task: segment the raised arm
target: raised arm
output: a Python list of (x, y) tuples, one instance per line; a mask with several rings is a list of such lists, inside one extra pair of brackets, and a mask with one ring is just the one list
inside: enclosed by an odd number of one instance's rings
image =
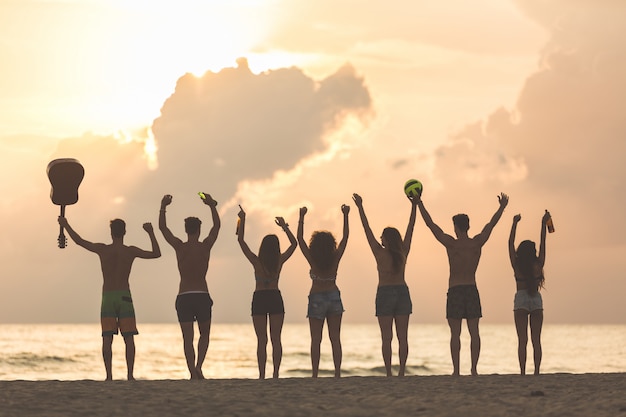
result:
[(254, 265), (257, 259), (258, 259), (256, 255), (251, 251), (249, 247), (245, 241), (245, 229), (246, 213), (240, 205), (240, 210), (238, 214), (239, 224), (237, 236), (239, 244), (243, 253), (250, 262)]
[(86, 249), (91, 252), (98, 253), (99, 248), (103, 246), (102, 244), (95, 243), (88, 241), (84, 239), (75, 231), (73, 229), (69, 224), (65, 217), (59, 216), (58, 219), (59, 224), (67, 231), (71, 238), (77, 245), (82, 247)]
[(217, 239), (218, 235), (221, 225), (221, 223), (217, 209), (217, 201), (212, 198), (210, 194), (206, 193), (202, 194), (206, 197), (200, 199), (204, 204), (209, 206), (211, 210), (212, 216), (213, 225), (208, 235), (203, 241), (203, 243), (209, 245), (211, 248)]
[(382, 247), (378, 240), (375, 237), (372, 231), (365, 213), (363, 205), (362, 197), (354, 192), (353, 196), (353, 200), (359, 212), (360, 217), (368, 243), (373, 253), (377, 251), (382, 250)]
[(173, 234), (167, 226), (166, 217), (166, 210), (167, 206), (171, 204), (172, 200), (172, 195), (164, 195), (161, 202), (159, 213), (159, 229), (163, 235), (167, 243), (174, 247), (175, 247), (183, 243), (181, 240), (173, 235)]
[(509, 198), (506, 194), (502, 193), (498, 197), (499, 207), (492, 217), (490, 221), (486, 224), (480, 234), (478, 234), (475, 238), (481, 245), (485, 243), (488, 239), (493, 229), (501, 217), (505, 208), (508, 204)]
[(290, 246), (281, 254), (280, 259), (281, 264), (290, 258), (297, 246), (297, 242), (296, 238), (293, 234), (289, 228), (289, 225), (285, 221), (283, 217), (276, 217), (275, 220), (276, 224), (285, 232), (290, 242)]
[(513, 218), (508, 244), (509, 255), (512, 268), (515, 268), (516, 260), (515, 240), (516, 234), (517, 224), (521, 219), (521, 215), (517, 213)]
[(550, 213), (546, 210), (542, 219), (541, 228), (540, 241), (540, 245), (538, 257), (540, 263), (542, 267), (544, 266), (546, 254), (546, 243), (547, 221), (551, 217)]
[(297, 233), (297, 241), (300, 248), (304, 256), (311, 265), (310, 258), (310, 251), (307, 243), (304, 238), (304, 218), (307, 212), (307, 207), (301, 207), (299, 211), (299, 217)]
[(161, 256), (160, 248), (156, 239), (154, 232), (153, 227), (151, 223), (143, 223), (143, 229), (148, 233), (151, 243), (151, 250), (147, 251), (133, 246), (134, 251), (134, 255), (139, 258), (147, 259), (151, 259), (158, 258)]
[(445, 246), (446, 246), (454, 241), (453, 237), (443, 232), (443, 231), (432, 219), (429, 213), (426, 209), (420, 196), (413, 198), (417, 200), (416, 204), (426, 225), (431, 231), (437, 240)]
[(342, 238), (338, 245), (337, 250), (337, 262), (339, 262), (345, 251), (347, 244), (349, 233), (349, 226), (348, 217), (350, 209), (350, 206), (344, 204), (340, 207), (343, 214), (343, 231)]
[(417, 203), (418, 199), (410, 196), (407, 196), (411, 203), (411, 211), (404, 239), (404, 245), (407, 255), (410, 250), (416, 217), (416, 213)]

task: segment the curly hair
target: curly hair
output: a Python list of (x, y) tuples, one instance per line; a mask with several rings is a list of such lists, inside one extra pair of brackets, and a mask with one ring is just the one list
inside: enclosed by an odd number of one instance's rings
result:
[(337, 246), (336, 240), (332, 233), (325, 231), (316, 231), (311, 236), (309, 244), (312, 260), (319, 269), (323, 271), (330, 269), (333, 263)]

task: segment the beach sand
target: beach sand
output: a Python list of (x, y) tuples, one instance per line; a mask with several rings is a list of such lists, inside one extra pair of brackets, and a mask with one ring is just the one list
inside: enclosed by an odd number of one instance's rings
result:
[(626, 416), (626, 373), (606, 374), (550, 374), (538, 376), (500, 375), (460, 376), (411, 376), (403, 378), (368, 377), (324, 378), (289, 378), (265, 381), (240, 379), (193, 381), (177, 380), (99, 381), (0, 381), (0, 416), (143, 416), (291, 416), (524, 416)]

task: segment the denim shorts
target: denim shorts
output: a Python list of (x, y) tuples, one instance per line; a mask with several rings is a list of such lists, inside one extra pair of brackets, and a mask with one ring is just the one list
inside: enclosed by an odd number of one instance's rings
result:
[(345, 311), (341, 300), (340, 291), (333, 291), (312, 293), (308, 295), (309, 301), (308, 306), (307, 317), (323, 320), (327, 317), (340, 315)]
[(405, 285), (389, 285), (378, 287), (376, 295), (376, 316), (399, 316), (410, 315), (412, 312), (412, 303), (408, 287)]
[(538, 292), (531, 294), (526, 290), (518, 290), (515, 295), (514, 300), (514, 310), (525, 310), (531, 312), (538, 310), (543, 310), (542, 294)]

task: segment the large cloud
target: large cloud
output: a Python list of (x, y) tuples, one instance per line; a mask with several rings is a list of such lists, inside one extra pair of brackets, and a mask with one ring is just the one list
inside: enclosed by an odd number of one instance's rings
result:
[(623, 23), (626, 19), (626, 5), (616, 2), (605, 2), (600, 8), (597, 2), (584, 1), (568, 2), (557, 1), (549, 2), (519, 1), (531, 15), (551, 30), (552, 36), (542, 53), (537, 71), (526, 80), (513, 110), (497, 109), (486, 121), (472, 124), (439, 149), (437, 160), (437, 176), (447, 181), (459, 180), (476, 185), (495, 180), (513, 190), (523, 190), (557, 210), (571, 226), (573, 241), (594, 243), (626, 242), (626, 223), (620, 220), (625, 203), (623, 157), (626, 153), (626, 119), (622, 116), (626, 103), (626, 40), (623, 34)]
[[(229, 68), (197, 78), (191, 75), (181, 77), (174, 92), (164, 105), (161, 117), (155, 120), (153, 128), (158, 148), (158, 168), (151, 171), (144, 150), (145, 134), (131, 141), (123, 135), (105, 136), (86, 134), (81, 137), (61, 139), (24, 137), (4, 138), (1, 143), (7, 160), (2, 169), (6, 177), (16, 180), (4, 182), (1, 189), (6, 196), (1, 207), (3, 218), (24, 220), (7, 222), (0, 246), (10, 261), (5, 263), (5, 275), (16, 279), (0, 279), (0, 292), (14, 295), (0, 306), (0, 321), (91, 321), (97, 312), (100, 282), (97, 257), (71, 244), (61, 252), (56, 246), (58, 208), (49, 201), (50, 186), (45, 175), (46, 164), (54, 158), (73, 157), (82, 162), (86, 172), (79, 191), (80, 201), (65, 212), (74, 227), (85, 239), (109, 242), (108, 220), (119, 216), (128, 222), (126, 243), (146, 248), (150, 244), (140, 225), (148, 220), (155, 224), (160, 197), (165, 193), (175, 194), (175, 204), (170, 212), (172, 231), (182, 235), (182, 217), (188, 215), (207, 217), (202, 205), (194, 194), (201, 190), (211, 192), (218, 201), (227, 201), (237, 193), (239, 182), (269, 179), (277, 172), (293, 168), (299, 162), (332, 147), (332, 133), (340, 129), (346, 116), (364, 120), (372, 107), (368, 89), (348, 64), (321, 81), (314, 80), (295, 67), (258, 74), (251, 73), (243, 59), (237, 68)], [(173, 308), (163, 309), (163, 303), (175, 294), (178, 274), (172, 251), (162, 242), (163, 258), (153, 261), (137, 261), (131, 279), (141, 317), (154, 321), (173, 320)], [(211, 276), (246, 275), (248, 266), (242, 263), (235, 239), (220, 238), (211, 267)], [(240, 321), (246, 317), (248, 309), (223, 303), (216, 315), (225, 314), (228, 321)], [(15, 315), (19, 304), (26, 296), (40, 308)], [(241, 289), (224, 280), (212, 285), (212, 289), (237, 292)], [(66, 297), (49, 297), (49, 293), (72, 294), (73, 304), (69, 305)]]
[(361, 78), (357, 77), (353, 68), (347, 65), (320, 82), (316, 82), (295, 67), (270, 71), (256, 75), (250, 71), (245, 60), (240, 58), (237, 68), (227, 68), (217, 73), (209, 72), (199, 78), (189, 74), (179, 79), (174, 93), (164, 104), (161, 117), (154, 121), (153, 130), (158, 145), (159, 176), (177, 176), (183, 189), (186, 184), (195, 183), (192, 189), (208, 184), (212, 191), (224, 196), (233, 194), (239, 181), (269, 178), (275, 171), (289, 169), (306, 156), (323, 151), (328, 147), (326, 135), (340, 126), (345, 116), (351, 113), (364, 114), (370, 110), (371, 104), (370, 96)]

